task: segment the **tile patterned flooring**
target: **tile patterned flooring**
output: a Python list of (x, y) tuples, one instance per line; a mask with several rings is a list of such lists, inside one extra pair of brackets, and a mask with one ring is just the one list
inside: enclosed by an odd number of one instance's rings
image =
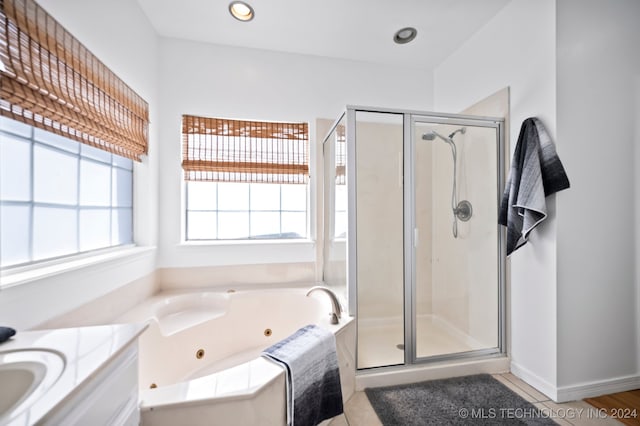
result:
[[(583, 401), (576, 401), (558, 404), (548, 398), (520, 379), (510, 373), (492, 375), (499, 381), (532, 404), (550, 415), (557, 424), (566, 426), (571, 425), (581, 426), (602, 425), (619, 426), (623, 424), (612, 418), (600, 418), (596, 408)], [(331, 421), (330, 426), (383, 426), (375, 413), (364, 392), (356, 392), (345, 405), (345, 413)]]

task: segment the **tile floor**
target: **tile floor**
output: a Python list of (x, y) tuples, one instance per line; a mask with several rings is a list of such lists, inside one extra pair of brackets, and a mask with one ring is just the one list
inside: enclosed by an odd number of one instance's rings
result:
[[(557, 404), (512, 374), (508, 373), (492, 376), (529, 402), (551, 416), (556, 423), (563, 425), (589, 426), (594, 425), (623, 425), (613, 418), (599, 418), (596, 408), (583, 401), (577, 401)], [(332, 421), (329, 426), (381, 426), (382, 424), (375, 413), (364, 392), (356, 392), (349, 400), (345, 407), (345, 413)]]

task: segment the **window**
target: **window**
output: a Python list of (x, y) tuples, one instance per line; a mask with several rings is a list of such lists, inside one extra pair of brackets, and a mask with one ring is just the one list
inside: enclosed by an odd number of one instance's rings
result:
[(263, 239), (307, 238), (307, 185), (230, 183), (222, 182), (187, 182), (187, 240)]
[(0, 3), (0, 267), (23, 264), (132, 242), (132, 160), (140, 162), (148, 147), (148, 104), (33, 0), (5, 0)]
[(346, 181), (346, 140), (345, 125), (339, 125), (336, 127), (335, 140), (335, 188), (335, 204), (334, 208), (335, 214), (334, 221), (334, 238), (345, 238), (348, 226), (347, 207), (348, 203)]
[(306, 123), (278, 123), (234, 120), (198, 117), (184, 115), (183, 120), (183, 166), (186, 185), (186, 240), (281, 239), (308, 238), (308, 127)]
[(7, 267), (104, 248), (133, 243), (132, 213), (133, 161), (4, 117), (0, 117), (0, 267)]

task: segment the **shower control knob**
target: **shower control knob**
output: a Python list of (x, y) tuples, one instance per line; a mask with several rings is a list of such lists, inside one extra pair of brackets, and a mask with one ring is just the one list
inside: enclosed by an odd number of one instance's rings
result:
[(464, 222), (468, 221), (472, 217), (473, 211), (472, 206), (470, 202), (465, 200), (459, 202), (454, 212), (458, 219)]

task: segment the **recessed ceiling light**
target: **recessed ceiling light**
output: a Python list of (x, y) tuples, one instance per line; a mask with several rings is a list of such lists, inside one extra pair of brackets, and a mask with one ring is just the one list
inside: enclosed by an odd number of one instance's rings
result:
[(234, 1), (229, 4), (229, 11), (233, 17), (241, 21), (249, 21), (253, 19), (254, 15), (254, 11), (252, 7), (248, 4), (244, 2), (240, 1)]
[(401, 29), (396, 32), (393, 38), (395, 43), (400, 44), (405, 44), (411, 42), (415, 38), (417, 34), (417, 30), (412, 27), (407, 27)]

